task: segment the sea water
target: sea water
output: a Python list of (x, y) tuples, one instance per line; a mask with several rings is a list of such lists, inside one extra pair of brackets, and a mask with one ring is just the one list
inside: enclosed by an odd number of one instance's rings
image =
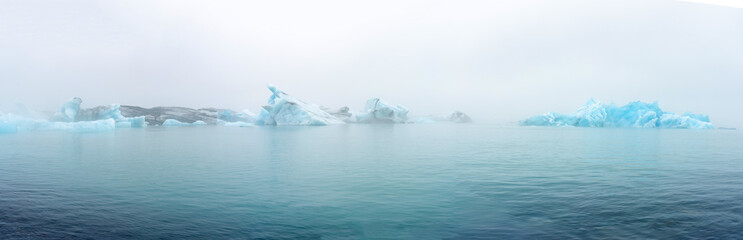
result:
[(320, 127), (201, 127), (125, 129), (102, 133), (33, 132), (0, 135), (0, 239), (130, 239), (226, 239), (532, 239), (623, 238), (628, 239), (743, 238), (743, 133), (735, 130), (600, 129), (503, 126), (484, 124), (426, 124), (418, 125), (343, 125)]

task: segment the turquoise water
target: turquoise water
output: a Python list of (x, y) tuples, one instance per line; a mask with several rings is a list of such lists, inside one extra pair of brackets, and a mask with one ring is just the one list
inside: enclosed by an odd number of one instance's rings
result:
[(72, 238), (77, 239), (114, 239), (123, 238), (170, 239), (260, 238), (267, 239), (491, 239), (650, 238), (673, 239), (698, 238), (743, 238), (743, 134), (739, 131), (711, 130), (662, 130), (513, 127), (482, 124), (430, 124), (426, 125), (350, 125), (319, 127), (253, 127), (249, 128), (207, 127), (125, 129), (107, 133), (32, 132), (0, 135), (0, 239)]

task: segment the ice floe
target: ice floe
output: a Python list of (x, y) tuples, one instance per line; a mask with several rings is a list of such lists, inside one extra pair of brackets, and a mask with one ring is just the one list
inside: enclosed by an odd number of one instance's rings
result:
[(272, 85), (267, 85), (272, 94), (268, 101), (268, 105), (264, 106), (257, 118), (254, 124), (261, 125), (321, 125), (342, 124), (345, 122), (340, 119), (323, 110), (317, 104), (310, 104), (289, 95)]
[(521, 121), (521, 125), (534, 126), (565, 126), (588, 127), (656, 128), (677, 128), (700, 129), (710, 129), (714, 128), (707, 115), (686, 113), (679, 115), (661, 110), (657, 102), (651, 103), (646, 103), (638, 101), (629, 103), (623, 106), (617, 106), (613, 103), (609, 104), (604, 104), (598, 101), (591, 99), (582, 106), (573, 114), (562, 114), (550, 112), (542, 115), (532, 117), (525, 120)]

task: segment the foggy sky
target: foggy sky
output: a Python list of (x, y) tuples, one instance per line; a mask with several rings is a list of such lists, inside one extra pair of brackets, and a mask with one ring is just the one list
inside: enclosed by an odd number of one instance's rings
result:
[(658, 101), (664, 110), (679, 113), (687, 111), (708, 114), (716, 126), (743, 127), (743, 9), (680, 1), (266, 1), (26, 1), (4, 0), (0, 2), (0, 107), (7, 107), (19, 102), (35, 110), (55, 110), (72, 97), (82, 97), (84, 107), (115, 103), (144, 106), (222, 107), (257, 112), (270, 96), (265, 84), (270, 83), (303, 100), (331, 107), (347, 106), (359, 111), (368, 97), (378, 97), (407, 106), (412, 116), (439, 114), (460, 110), (481, 121), (512, 122), (549, 111), (572, 113), (590, 98), (622, 104), (632, 101)]

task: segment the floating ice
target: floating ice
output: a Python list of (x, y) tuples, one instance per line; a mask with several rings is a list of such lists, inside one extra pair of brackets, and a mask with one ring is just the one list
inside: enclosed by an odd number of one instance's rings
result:
[(74, 122), (80, 109), (80, 106), (82, 102), (81, 98), (76, 97), (64, 104), (60, 110), (51, 117), (50, 121), (59, 122)]
[(322, 110), (341, 120), (346, 120), (353, 115), (350, 113), (349, 108), (345, 106), (343, 107), (336, 109), (332, 109), (325, 107), (321, 107)]
[(309, 104), (283, 92), (272, 85), (268, 85), (269, 90), (273, 93), (269, 99), (268, 105), (264, 106), (256, 120), (255, 123), (259, 125), (319, 125), (342, 124), (345, 123), (336, 117), (324, 111), (318, 106), (314, 104)]
[(367, 100), (364, 113), (355, 113), (345, 121), (356, 123), (406, 123), (408, 119), (407, 115), (408, 113), (408, 109), (401, 105), (392, 105), (378, 98), (372, 98)]
[(144, 127), (146, 124), (144, 116), (126, 118), (120, 112), (120, 107), (118, 104), (114, 104), (106, 106), (100, 106), (88, 109), (81, 109), (80, 107), (82, 100), (76, 97), (63, 105), (61, 109), (50, 118), (50, 121), (55, 122), (73, 122), (94, 121), (112, 119), (115, 121), (115, 127), (121, 128), (126, 127)]
[(17, 125), (10, 121), (9, 120), (1, 111), (0, 114), (0, 133), (14, 133), (18, 131), (17, 126)]
[(560, 114), (551, 112), (541, 115), (529, 118), (521, 122), (522, 125), (533, 126), (566, 126), (589, 127), (617, 127), (640, 128), (679, 128), (708, 129), (715, 128), (709, 121), (709, 117), (705, 115), (688, 113), (681, 115), (662, 111), (656, 102), (652, 103), (646, 103), (638, 101), (619, 107), (613, 104), (607, 105), (591, 99), (573, 114)]
[(414, 120), (413, 119), (413, 123), (430, 123), (442, 122), (465, 123), (471, 123), (472, 119), (467, 115), (462, 112), (458, 111), (456, 111), (444, 116), (427, 116), (418, 118)]
[(90, 109), (81, 109), (80, 106), (83, 101), (79, 98), (74, 98), (62, 106), (48, 121), (37, 117), (30, 117), (30, 111), (24, 108), (21, 115), (0, 113), (0, 132), (5, 133), (28, 131), (39, 131), (62, 130), (73, 132), (92, 132), (111, 131), (117, 128), (128, 127), (145, 127), (144, 117), (126, 118), (121, 115), (119, 109), (119, 105), (101, 106)]
[(455, 111), (446, 116), (446, 119), (451, 122), (460, 123), (470, 123), (473, 121), (472, 120), (469, 116), (464, 113), (459, 111)]
[(220, 120), (226, 122), (244, 122), (248, 123), (253, 122), (256, 120), (256, 115), (248, 110), (243, 110), (242, 112), (238, 112), (230, 110), (222, 110), (218, 112), (218, 120)]
[(207, 123), (203, 121), (196, 121), (192, 123), (187, 123), (181, 122), (177, 120), (173, 119), (167, 119), (163, 122), (162, 126), (200, 126), (207, 125)]
[(70, 122), (52, 122), (44, 120), (34, 119), (13, 114), (4, 114), (0, 113), (0, 133), (9, 133), (29, 131), (40, 131), (63, 130), (73, 132), (99, 132), (112, 131), (116, 128), (116, 124), (115, 120), (111, 119), (92, 121)]
[(166, 119), (174, 119), (179, 121), (188, 123), (198, 121), (203, 121), (209, 124), (215, 124), (219, 121), (218, 117), (220, 111), (229, 111), (229, 110), (213, 108), (207, 108), (195, 109), (183, 107), (161, 107), (145, 108), (134, 106), (121, 105), (121, 112), (123, 116), (131, 117), (138, 116), (144, 116), (146, 123), (150, 125), (162, 125)]
[(230, 122), (223, 121), (219, 120), (217, 124), (218, 125), (230, 127), (247, 127), (254, 126), (254, 124), (247, 122), (240, 121)]

